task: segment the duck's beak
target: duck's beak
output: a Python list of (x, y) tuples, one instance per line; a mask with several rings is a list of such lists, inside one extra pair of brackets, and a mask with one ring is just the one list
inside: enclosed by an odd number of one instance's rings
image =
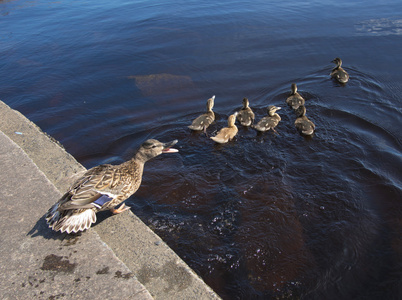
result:
[(282, 107), (277, 107), (277, 110), (280, 110), (281, 108)]
[(173, 140), (173, 141), (165, 143), (164, 144), (164, 150), (163, 148), (162, 153), (173, 153), (178, 152), (180, 151), (174, 148), (170, 148), (178, 142), (178, 140)]

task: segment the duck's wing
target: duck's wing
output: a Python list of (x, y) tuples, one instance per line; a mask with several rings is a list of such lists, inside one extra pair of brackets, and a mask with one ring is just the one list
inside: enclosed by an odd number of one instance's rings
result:
[(349, 77), (348, 73), (342, 68), (340, 67), (336, 69), (335, 69), (331, 72), (331, 76), (341, 83), (345, 83), (348, 82), (349, 78)]
[(302, 133), (306, 135), (312, 135), (315, 129), (315, 126), (313, 122), (306, 118), (307, 119), (302, 118), (304, 119), (299, 118), (301, 119), (296, 119), (295, 124), (296, 129)]
[(218, 143), (226, 143), (234, 138), (238, 131), (237, 127), (233, 126), (235, 127), (226, 127), (221, 129), (216, 136), (210, 138), (213, 140)]
[(297, 94), (296, 95), (292, 95), (287, 98), (286, 101), (287, 104), (292, 107), (292, 109), (296, 110), (298, 107), (305, 104), (305, 100), (304, 99), (301, 95)]
[(270, 129), (275, 127), (279, 121), (278, 121), (271, 117), (267, 116), (268, 117), (264, 117), (253, 127), (259, 131), (266, 131)]
[(207, 113), (199, 116), (195, 119), (193, 121), (191, 125), (187, 127), (193, 130), (203, 130), (209, 126), (214, 120), (214, 114)]
[(63, 203), (60, 203), (60, 209), (65, 210), (74, 209), (97, 208), (99, 209), (123, 193), (124, 188), (127, 184), (127, 175), (122, 172), (122, 170), (112, 165), (100, 165), (89, 170), (79, 179), (75, 182), (67, 193), (69, 197), (64, 197)]
[(239, 111), (237, 115), (237, 119), (240, 123), (241, 125), (245, 126), (249, 126), (253, 124), (254, 122), (255, 116), (252, 110), (250, 109), (243, 109)]

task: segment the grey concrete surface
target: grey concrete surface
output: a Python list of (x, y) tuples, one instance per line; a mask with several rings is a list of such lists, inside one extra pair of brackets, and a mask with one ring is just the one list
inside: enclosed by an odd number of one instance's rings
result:
[(89, 230), (75, 237), (53, 232), (47, 228), (44, 217), (47, 210), (69, 186), (77, 175), (85, 170), (59, 143), (44, 133), (34, 124), (17, 111), (13, 110), (0, 100), (0, 158), (2, 187), (0, 189), (0, 227), (1, 273), (0, 291), (8, 291), (0, 295), (2, 299), (26, 299), (33, 297), (48, 299), (84, 299), (97, 294), (102, 299), (204, 299), (220, 299), (218, 295), (165, 244), (161, 239), (130, 211), (114, 216), (108, 217)]
[(43, 217), (44, 209), (50, 203), (50, 199), (56, 199), (62, 195), (49, 181), (22, 149), (0, 131), (0, 159), (1, 165), (0, 180), (1, 184), (0, 197), (0, 299), (54, 299), (58, 298), (79, 299), (153, 299), (149, 293), (128, 268), (114, 255), (113, 251), (102, 242), (94, 230), (78, 236), (61, 235), (48, 230)]

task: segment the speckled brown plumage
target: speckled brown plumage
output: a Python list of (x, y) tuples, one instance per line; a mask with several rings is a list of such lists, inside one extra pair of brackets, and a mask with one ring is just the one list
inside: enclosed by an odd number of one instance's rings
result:
[(85, 172), (83, 176), (76, 180), (69, 190), (65, 193), (61, 199), (50, 208), (46, 215), (46, 219), (50, 227), (54, 230), (68, 233), (81, 231), (89, 228), (92, 223), (96, 222), (96, 213), (108, 209), (115, 213), (120, 213), (130, 208), (123, 205), (118, 209), (114, 208), (121, 203), (137, 191), (141, 183), (145, 162), (154, 157), (162, 153), (178, 152), (170, 147), (175, 144), (178, 140), (168, 143), (162, 143), (156, 140), (151, 139), (143, 143), (135, 155), (132, 159), (119, 165), (113, 165), (107, 164), (96, 166)]
[(192, 124), (187, 127), (191, 129), (192, 130), (204, 130), (204, 132), (206, 132), (206, 128), (208, 128), (212, 123), (215, 119), (215, 115), (212, 109), (213, 109), (214, 104), (215, 96), (213, 96), (207, 100), (207, 112), (199, 116), (195, 119), (193, 120)]
[(335, 79), (340, 83), (344, 84), (348, 82), (349, 78), (349, 74), (341, 67), (342, 63), (342, 61), (340, 58), (336, 58), (331, 62), (336, 64), (336, 66), (331, 72), (331, 77)]
[(305, 104), (305, 100), (297, 91), (297, 85), (294, 83), (292, 83), (291, 88), (291, 92), (290, 96), (286, 99), (286, 103), (290, 106), (295, 110), (300, 106)]
[(239, 121), (241, 125), (246, 126), (250, 126), (254, 123), (255, 115), (251, 108), (249, 106), (249, 100), (246, 98), (244, 98), (242, 104), (243, 102), (243, 106), (242, 109), (238, 112), (237, 116), (237, 120)]

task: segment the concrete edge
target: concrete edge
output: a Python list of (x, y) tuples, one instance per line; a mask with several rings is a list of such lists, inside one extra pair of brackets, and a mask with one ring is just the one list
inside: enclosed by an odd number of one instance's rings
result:
[[(131, 271), (148, 290), (155, 299), (221, 299), (193, 270), (148, 227), (130, 211), (123, 214), (107, 218), (89, 230), (95, 230), (100, 238)], [(85, 171), (84, 167), (80, 164), (64, 149), (60, 143), (45, 133), (36, 125), (19, 112), (11, 108), (0, 100), (0, 130), (25, 151), (25, 152), (60, 192), (64, 193), (78, 173)], [(44, 214), (48, 208), (44, 207)]]

